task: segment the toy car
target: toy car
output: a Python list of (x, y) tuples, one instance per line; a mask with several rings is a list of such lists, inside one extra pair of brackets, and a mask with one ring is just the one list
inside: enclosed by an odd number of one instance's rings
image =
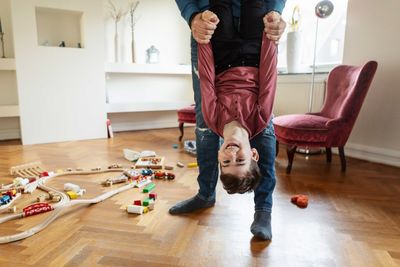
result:
[(149, 176), (153, 175), (153, 171), (150, 169), (144, 169), (141, 171), (142, 175), (147, 176)]
[(154, 174), (154, 178), (157, 179), (164, 179), (166, 175), (166, 173), (162, 171), (155, 171)]
[(168, 180), (172, 180), (175, 179), (175, 174), (171, 173), (166, 173), (166, 176)]

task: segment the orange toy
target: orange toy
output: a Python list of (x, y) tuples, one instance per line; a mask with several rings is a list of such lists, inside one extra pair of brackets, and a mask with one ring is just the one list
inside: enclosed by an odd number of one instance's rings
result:
[(291, 201), (292, 203), (297, 205), (300, 208), (306, 208), (308, 205), (308, 196), (304, 195), (295, 195), (291, 197)]

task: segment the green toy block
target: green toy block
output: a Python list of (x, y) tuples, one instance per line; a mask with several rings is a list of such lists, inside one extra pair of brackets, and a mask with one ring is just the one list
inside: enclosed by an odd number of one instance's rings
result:
[(155, 187), (155, 185), (156, 184), (152, 183), (148, 185), (143, 189), (143, 193), (148, 193), (154, 189)]
[(143, 200), (143, 206), (146, 206), (144, 207), (149, 206), (150, 206), (150, 204), (154, 202), (154, 200), (150, 198), (145, 198), (147, 199)]

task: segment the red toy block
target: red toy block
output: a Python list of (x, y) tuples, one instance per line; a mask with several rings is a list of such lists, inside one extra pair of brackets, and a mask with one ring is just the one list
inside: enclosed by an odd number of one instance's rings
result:
[(291, 201), (292, 203), (297, 205), (300, 208), (306, 208), (308, 205), (308, 196), (304, 195), (295, 195), (291, 197)]
[(136, 205), (141, 206), (142, 204), (141, 200), (135, 200), (133, 204), (134, 205)]
[(295, 195), (291, 197), (291, 203), (296, 204), (297, 200), (301, 195)]
[(46, 171), (41, 173), (39, 173), (41, 174), (38, 176), (43, 177), (49, 176), (48, 172)]
[(308, 205), (308, 197), (304, 195), (302, 196), (301, 196), (298, 198), (296, 203), (298, 207), (302, 208), (306, 208)]
[(157, 196), (157, 194), (155, 193), (150, 193), (149, 196), (149, 198), (156, 200)]

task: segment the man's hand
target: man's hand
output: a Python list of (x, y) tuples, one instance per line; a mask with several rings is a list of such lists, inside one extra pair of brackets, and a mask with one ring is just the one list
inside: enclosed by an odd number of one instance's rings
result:
[(213, 35), (219, 21), (218, 17), (213, 12), (209, 11), (205, 11), (202, 13), (196, 14), (191, 23), (191, 28), (194, 39), (200, 44), (205, 44), (209, 43), (212, 36)]
[(265, 15), (263, 19), (264, 25), (264, 31), (266, 32), (267, 38), (275, 42), (275, 44), (278, 44), (281, 37), (286, 27), (286, 22), (282, 19), (280, 14), (278, 12), (272, 11)]

